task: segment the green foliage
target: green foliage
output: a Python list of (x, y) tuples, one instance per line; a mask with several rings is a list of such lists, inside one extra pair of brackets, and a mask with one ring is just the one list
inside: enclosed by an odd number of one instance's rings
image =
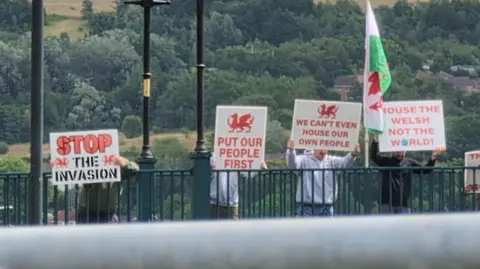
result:
[[(215, 106), (228, 104), (269, 106), (267, 153), (282, 153), (291, 125), (294, 99), (341, 100), (333, 85), (338, 76), (361, 74), (364, 62), (364, 14), (355, 2), (346, 0), (316, 4), (310, 0), (289, 1), (253, 0), (215, 0), (206, 2), (205, 35), (205, 128), (212, 131), (215, 126)], [(471, 67), (467, 75), (475, 79), (480, 69), (480, 2), (470, 0), (453, 0), (411, 4), (400, 0), (391, 7), (383, 6), (375, 10), (393, 78), (391, 88), (384, 101), (443, 99), (448, 153), (444, 158), (447, 164), (460, 164), (465, 151), (480, 148), (480, 140), (475, 133), (480, 127), (480, 94), (477, 88), (454, 85), (437, 74), (441, 71), (466, 76), (467, 72), (450, 69), (454, 66)], [(143, 113), (142, 92), (142, 35), (143, 21), (139, 8), (119, 4), (114, 12), (95, 12), (90, 0), (84, 0), (82, 16), (88, 20), (88, 35), (81, 40), (70, 40), (66, 35), (45, 39), (45, 132), (109, 128), (121, 129), (128, 138), (141, 135), (141, 120), (137, 117)], [(191, 0), (172, 1), (171, 7), (152, 9), (152, 25), (150, 67), (153, 75), (151, 101), (151, 129), (157, 133), (182, 129), (185, 135), (196, 128), (195, 5)], [(31, 3), (26, 0), (7, 0), (0, 3), (0, 121), (0, 140), (9, 143), (29, 142), (30, 94), (25, 90), (30, 88), (30, 47)], [(153, 149), (159, 168), (190, 168), (189, 150), (176, 137), (153, 141)], [(179, 202), (183, 196), (179, 195), (180, 180), (169, 184), (174, 191), (162, 194), (162, 199), (173, 199), (168, 203), (180, 210)], [(355, 83), (346, 96), (349, 101), (362, 101), (362, 84)], [(11, 159), (2, 159), (2, 166), (9, 171), (28, 171), (28, 166), (22, 166), (19, 159), (16, 168)], [(133, 159), (138, 157), (141, 148), (133, 146), (121, 154)], [(346, 184), (344, 191), (356, 190), (375, 183), (366, 177), (362, 186)], [(213, 132), (206, 132), (207, 146), (212, 150)], [(47, 17), (47, 23), (53, 23), (64, 18), (52, 14)], [(284, 167), (284, 160), (269, 161), (271, 167)], [(268, 199), (276, 199), (277, 203), (281, 197), (276, 194), (267, 194)], [(376, 206), (363, 204), (362, 210)], [(295, 182), (289, 182), (288, 189), (292, 190)], [(435, 198), (442, 192), (437, 186)], [(187, 178), (183, 187), (189, 189)], [(422, 69), (428, 76), (420, 76)]]
[(29, 165), (25, 161), (18, 157), (8, 156), (4, 156), (0, 158), (0, 172), (28, 172), (29, 170)]
[(8, 153), (9, 149), (9, 147), (7, 143), (0, 141), (0, 154), (4, 154)]
[(266, 146), (266, 153), (275, 153), (282, 152), (285, 148), (288, 139), (287, 132), (282, 126), (280, 122), (276, 121), (268, 121), (267, 123)]
[(121, 129), (127, 138), (132, 138), (140, 136), (142, 133), (142, 128), (143, 126), (140, 117), (132, 115), (125, 117), (122, 123), (122, 127)]
[(82, 3), (82, 9), (81, 11), (82, 19), (89, 19), (92, 15), (94, 12), (93, 8), (93, 4), (92, 0), (83, 0)]
[[(215, 122), (215, 106), (228, 104), (269, 106), (268, 152), (277, 153), (283, 150), (286, 130), (290, 129), (294, 98), (310, 99), (340, 100), (340, 96), (332, 86), (336, 77), (361, 73), (363, 65), (363, 43), (364, 15), (356, 2), (346, 1), (313, 4), (311, 0), (273, 2), (268, 0), (224, 1), (217, 0), (209, 3), (205, 20), (205, 127), (213, 130)], [(83, 15), (88, 21), (89, 35), (79, 41), (71, 41), (68, 37), (48, 38), (45, 43), (45, 133), (53, 131), (115, 128), (123, 130), (128, 138), (141, 135), (141, 125), (137, 116), (142, 114), (142, 100), (140, 91), (142, 83), (142, 19), (135, 7), (119, 5), (115, 12), (95, 12), (91, 0), (83, 0)], [(473, 21), (480, 16), (480, 4), (470, 0), (455, 0), (450, 3), (438, 1), (413, 5), (400, 1), (393, 6), (375, 9), (392, 73), (393, 83), (385, 101), (403, 100), (443, 99), (449, 152), (447, 157), (462, 157), (464, 151), (480, 147), (468, 130), (475, 130), (480, 124), (478, 113), (480, 95), (476, 90), (460, 89), (434, 74), (440, 71), (461, 74), (463, 69), (450, 70), (451, 65), (471, 67), (472, 78), (480, 67), (479, 29)], [(196, 129), (195, 8), (189, 1), (174, 2), (169, 8), (156, 8), (152, 14), (152, 26), (150, 65), (153, 74), (151, 104), (151, 128), (155, 133), (177, 130), (192, 130)], [(23, 90), (29, 88), (30, 36), (26, 32), (30, 23), (30, 4), (25, 0), (10, 0), (0, 3), (0, 14), (4, 11), (0, 37), (0, 141), (10, 143), (29, 142), (29, 94)], [(362, 85), (356, 83), (347, 95), (350, 101), (361, 101)], [(428, 65), (432, 74), (427, 77), (419, 78), (416, 72)], [(50, 13), (46, 20), (54, 22), (63, 18)]]

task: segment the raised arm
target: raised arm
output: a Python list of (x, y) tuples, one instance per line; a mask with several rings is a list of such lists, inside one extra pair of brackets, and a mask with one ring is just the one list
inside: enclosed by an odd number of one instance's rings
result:
[(426, 174), (431, 173), (433, 169), (431, 169), (435, 166), (437, 154), (438, 155), (444, 150), (440, 148), (439, 148), (434, 151), (433, 151), (431, 156), (429, 160), (427, 161), (425, 165), (422, 164), (414, 160), (412, 160), (411, 166), (414, 167), (425, 167), (425, 169), (416, 169), (412, 171), (412, 173), (417, 174)]
[(387, 157), (381, 156), (379, 153), (378, 139), (378, 135), (374, 135), (373, 140), (370, 146), (369, 152), (370, 158), (372, 161), (373, 162), (379, 166), (387, 166), (389, 158)]
[(333, 164), (334, 168), (345, 168), (349, 166), (353, 163), (356, 158), (356, 157), (360, 152), (360, 147), (358, 143), (355, 147), (354, 151), (350, 153), (343, 157), (331, 157)]
[(297, 156), (294, 147), (294, 143), (292, 139), (289, 139), (287, 146), (286, 157), (287, 167), (291, 169), (299, 169), (303, 158), (304, 157), (303, 155)]
[(131, 178), (132, 176), (136, 175), (139, 170), (139, 167), (137, 163), (130, 161), (127, 159), (121, 156), (117, 156), (116, 158), (115, 156), (114, 162), (115, 164), (120, 166), (121, 168), (121, 176), (122, 180), (127, 180)]

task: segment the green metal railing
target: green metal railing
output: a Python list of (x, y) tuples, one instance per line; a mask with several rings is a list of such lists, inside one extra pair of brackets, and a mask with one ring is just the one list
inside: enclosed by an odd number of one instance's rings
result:
[[(120, 222), (130, 222), (142, 219), (142, 201), (150, 201), (152, 210), (148, 217), (154, 221), (191, 219), (192, 183), (193, 177), (190, 170), (153, 170), (139, 172), (146, 173), (152, 178), (149, 197), (142, 197), (139, 187), (138, 176), (122, 182), (121, 192), (118, 196), (117, 207), (117, 214)], [(228, 184), (227, 188), (234, 188), (234, 178), (238, 178), (238, 206), (240, 218), (267, 218), (296, 216), (298, 203), (294, 200), (300, 173), (312, 173), (316, 171), (303, 171), (283, 169), (272, 169), (251, 172), (227, 171), (214, 171), (212, 178), (216, 181), (219, 173), (228, 173)], [(465, 167), (435, 167), (431, 173), (412, 175), (411, 198), (409, 205), (413, 213), (472, 211), (476, 209), (476, 195), (465, 196), (463, 188)], [(356, 215), (375, 214), (379, 212), (381, 172), (386, 169), (364, 168), (335, 170), (337, 197), (335, 204), (335, 215)], [(2, 173), (0, 177), (0, 225), (26, 225), (27, 207), (27, 173)], [(50, 174), (45, 174), (43, 188), (43, 214), (44, 224), (66, 224), (75, 222), (76, 214), (79, 210), (79, 202), (80, 189), (78, 185), (57, 187), (50, 184), (49, 180)], [(324, 169), (316, 173), (326, 173)], [(407, 170), (413, 172), (412, 168)]]

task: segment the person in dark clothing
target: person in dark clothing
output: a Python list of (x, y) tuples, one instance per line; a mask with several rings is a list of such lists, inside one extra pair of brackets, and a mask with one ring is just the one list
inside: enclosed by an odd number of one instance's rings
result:
[[(79, 197), (79, 210), (76, 222), (77, 224), (98, 223), (116, 223), (120, 221), (116, 213), (117, 205), (121, 191), (122, 191), (121, 182), (114, 182), (112, 183), (101, 183), (85, 184), (81, 186)], [(116, 156), (113, 162), (121, 167), (121, 175), (122, 181), (127, 180), (136, 175), (139, 170), (138, 164), (120, 156)]]
[(427, 174), (431, 172), (432, 168), (435, 164), (437, 155), (443, 150), (437, 149), (433, 151), (431, 157), (425, 165), (412, 159), (405, 158), (406, 152), (393, 152), (392, 156), (389, 157), (380, 155), (378, 151), (378, 135), (374, 135), (370, 148), (370, 159), (380, 167), (426, 167), (426, 169), (396, 170), (386, 170), (382, 171), (381, 184), (380, 212), (383, 213), (406, 214), (410, 214), (409, 201), (411, 197), (412, 174)]

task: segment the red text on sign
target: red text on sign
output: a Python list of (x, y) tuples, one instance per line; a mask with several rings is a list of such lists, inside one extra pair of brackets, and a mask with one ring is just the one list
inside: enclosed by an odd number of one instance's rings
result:
[(220, 157), (223, 158), (259, 158), (260, 156), (260, 149), (242, 148), (220, 148)]
[(426, 106), (420, 105), (422, 106), (419, 106), (421, 114), (422, 113), (427, 113), (431, 112), (436, 113), (441, 113), (441, 107), (438, 105), (432, 105)]
[(240, 169), (251, 169), (253, 165), (254, 160), (245, 160), (229, 159), (225, 159), (224, 162), (224, 166), (225, 168)]
[(402, 142), (402, 140), (396, 139), (389, 140), (392, 146), (418, 146), (433, 145), (434, 142), (433, 139), (425, 138), (410, 138), (412, 139), (407, 139), (407, 145), (403, 145)]
[(241, 138), (237, 137), (218, 137), (217, 141), (217, 145), (220, 146), (229, 146), (236, 147), (240, 146), (245, 147), (261, 147), (263, 142), (263, 138), (253, 137), (243, 137)]
[(480, 189), (480, 184), (470, 184), (465, 187), (465, 192), (473, 192)]
[(390, 114), (402, 114), (417, 113), (417, 108), (414, 106), (405, 106), (403, 107), (387, 107), (384, 109), (385, 113)]
[(395, 117), (391, 119), (393, 124), (430, 124), (430, 118), (428, 117)]
[(329, 130), (319, 129), (303, 129), (302, 131), (302, 135), (305, 136), (330, 136), (330, 132)]
[(389, 136), (401, 135), (401, 136), (405, 135), (409, 135), (410, 133), (410, 128), (392, 128), (388, 129)]
[(328, 147), (332, 147), (341, 149), (346, 148), (350, 148), (350, 142), (348, 141), (335, 140), (325, 139), (304, 138), (303, 138), (300, 138), (298, 142), (300, 144), (298, 145), (311, 146)]
[(105, 149), (112, 145), (112, 138), (110, 134), (102, 134), (96, 135), (90, 134), (88, 135), (84, 135), (62, 136), (58, 137), (56, 141), (57, 149), (57, 153), (61, 155), (67, 155), (71, 153), (73, 148), (74, 154), (80, 154), (84, 152), (91, 154), (100, 153), (105, 153)]
[(415, 134), (418, 135), (434, 135), (435, 133), (435, 132), (434, 128), (413, 128)]
[(472, 160), (479, 159), (480, 157), (480, 153), (471, 153), (473, 154), (469, 154), (468, 157), (471, 161)]

